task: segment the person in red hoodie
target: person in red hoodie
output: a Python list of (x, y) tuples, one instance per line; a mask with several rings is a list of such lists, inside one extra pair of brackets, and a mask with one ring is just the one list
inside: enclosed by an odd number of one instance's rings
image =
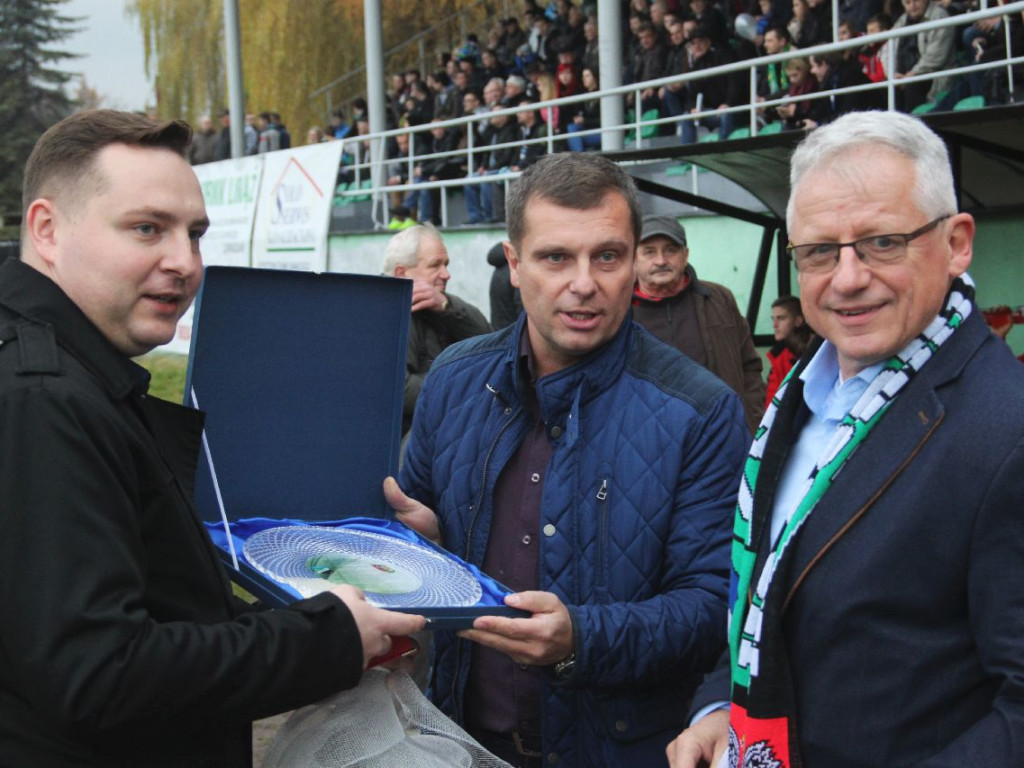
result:
[(770, 366), (766, 389), (765, 407), (767, 410), (772, 398), (786, 376), (814, 337), (813, 330), (806, 324), (799, 297), (783, 296), (776, 299), (772, 304), (772, 322), (776, 343), (767, 355)]

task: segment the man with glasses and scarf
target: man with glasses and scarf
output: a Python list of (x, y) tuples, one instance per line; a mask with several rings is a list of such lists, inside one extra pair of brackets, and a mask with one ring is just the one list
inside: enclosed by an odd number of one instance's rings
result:
[(895, 113), (869, 112), (847, 115), (811, 133), (793, 155), (787, 220), (805, 317), (824, 339), (809, 350), (773, 399), (750, 450), (733, 526), (730, 654), (696, 694), (690, 726), (668, 749), (673, 768), (721, 764), (837, 768), (857, 766), (1019, 766), (1024, 764), (1024, 524), (1024, 371), (983, 322), (968, 274), (975, 228), (971, 215), (958, 213), (948, 154), (940, 139), (915, 118)]

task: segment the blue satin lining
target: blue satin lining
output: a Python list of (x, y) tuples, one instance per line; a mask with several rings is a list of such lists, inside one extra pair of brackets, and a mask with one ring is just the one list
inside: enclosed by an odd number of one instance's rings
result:
[[(448, 551), (434, 545), (403, 524), (393, 521), (364, 517), (355, 517), (342, 520), (309, 522), (297, 519), (247, 518), (229, 523), (235, 551), (240, 558), (244, 558), (244, 542), (250, 536), (265, 529), (283, 526), (309, 526), (350, 528), (389, 536), (424, 546), (441, 553), (468, 569), (480, 582), (483, 594), (476, 606), (487, 607), (504, 606), (504, 597), (511, 591), (475, 567)], [(222, 522), (203, 522), (215, 545), (226, 552), (230, 550)], [(290, 586), (274, 581), (274, 583), (300, 599), (299, 593)]]

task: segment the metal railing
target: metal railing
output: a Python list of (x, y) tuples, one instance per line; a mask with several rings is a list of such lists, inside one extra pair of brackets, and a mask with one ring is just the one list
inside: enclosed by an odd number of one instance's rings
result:
[[(929, 22), (924, 22), (872, 35), (730, 63), (716, 68), (674, 76), (486, 113), (488, 116), (501, 113), (513, 116), (528, 110), (549, 111), (604, 97), (633, 95), (635, 105), (641, 104), (642, 90), (740, 72), (747, 73), (750, 85), (749, 103), (722, 109), (708, 109), (685, 115), (644, 120), (637, 108), (633, 120), (619, 125), (607, 125), (571, 134), (555, 134), (548, 124), (548, 135), (541, 138), (482, 147), (476, 143), (473, 127), (483, 118), (479, 114), (410, 127), (403, 127), (365, 136), (345, 139), (346, 144), (362, 140), (369, 144), (369, 152), (359, 153), (364, 159), (346, 166), (356, 180), (350, 189), (339, 189), (336, 194), (342, 197), (372, 197), (374, 225), (384, 227), (388, 217), (388, 194), (394, 192), (441, 190), (441, 225), (447, 226), (447, 191), (476, 184), (507, 183), (518, 176), (518, 172), (506, 171), (484, 177), (471, 175), (449, 180), (411, 182), (394, 185), (384, 184), (384, 168), (397, 162), (384, 156), (387, 141), (401, 134), (409, 134), (409, 155), (405, 161), (409, 180), (413, 179), (416, 164), (442, 158), (465, 157), (467, 169), (476, 168), (473, 159), (476, 153), (532, 144), (545, 144), (548, 152), (558, 151), (570, 136), (609, 135), (620, 137), (631, 131), (636, 149), (648, 143), (643, 137), (644, 128), (679, 124), (725, 113), (747, 114), (750, 135), (756, 136), (760, 128), (758, 114), (765, 109), (798, 101), (827, 98), (832, 96), (884, 89), (889, 110), (895, 109), (897, 89), (909, 84), (1001, 68), (1006, 68), (1009, 93), (1012, 99), (1015, 93), (1014, 66), (1024, 63), (1024, 50), (1013, 55), (1008, 24), (1004, 22), (1007, 55), (1005, 59), (894, 79), (896, 45), (889, 46), (888, 79), (881, 82), (817, 91), (794, 98), (782, 97), (758, 102), (756, 92), (757, 70), (769, 64), (783, 63), (791, 59), (844, 51), (945, 27), (962, 27), (982, 19), (1024, 13), (1024, 0), (1005, 5)], [(449, 128), (467, 126), (465, 146), (453, 151), (416, 154), (417, 137), (438, 127)], [(362, 182), (371, 179), (369, 188)]]

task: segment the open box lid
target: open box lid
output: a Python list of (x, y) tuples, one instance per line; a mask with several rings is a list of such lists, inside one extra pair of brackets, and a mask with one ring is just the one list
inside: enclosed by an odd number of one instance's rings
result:
[[(206, 412), (204, 443), (196, 474), (195, 501), (202, 520), (213, 524), (211, 532), (234, 583), (270, 605), (285, 605), (298, 597), (248, 564), (236, 545), (237, 569), (227, 549), (228, 535), (222, 535), (221, 505), (229, 522), (259, 518), (315, 523), (361, 518), (386, 518), (388, 509), (381, 487), (385, 476), (397, 475), (412, 282), (386, 277), (209, 266), (196, 302), (184, 402)], [(482, 613), (521, 614), (500, 605), (500, 594), (509, 590), (480, 573), (481, 583), (493, 583), (498, 605), (408, 610), (428, 615), (437, 627), (466, 627)]]
[(412, 281), (381, 277), (210, 266), (197, 299), (184, 402), (206, 412), (206, 447), (210, 458), (201, 460), (196, 479), (196, 504), (205, 521), (221, 520), (210, 463), (229, 519), (260, 516), (303, 519), (308, 521), (333, 520), (357, 515), (384, 517), (386, 506), (381, 486), (384, 477), (397, 472)]

